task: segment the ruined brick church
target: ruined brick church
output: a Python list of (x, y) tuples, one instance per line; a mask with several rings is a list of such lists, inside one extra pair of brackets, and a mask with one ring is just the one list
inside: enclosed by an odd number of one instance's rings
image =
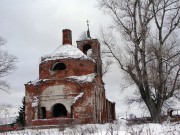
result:
[(72, 39), (71, 30), (67, 29), (63, 29), (63, 45), (58, 48), (53, 54), (47, 55), (42, 57), (39, 66), (39, 79), (35, 81), (31, 81), (25, 84), (25, 114), (26, 126), (54, 126), (62, 124), (69, 124), (76, 123), (80, 124), (95, 123), (104, 123), (113, 121), (115, 118), (115, 104), (106, 99), (105, 92), (104, 84), (102, 78), (102, 63), (100, 55), (100, 44), (97, 39), (90, 38), (89, 29), (87, 33), (87, 38), (79, 41), (77, 41), (77, 47), (72, 45)]

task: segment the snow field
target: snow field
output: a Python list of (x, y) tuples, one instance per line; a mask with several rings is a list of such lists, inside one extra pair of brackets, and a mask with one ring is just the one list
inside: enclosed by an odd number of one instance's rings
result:
[(64, 131), (60, 130), (60, 128), (39, 129), (27, 129), (20, 131), (13, 131), (5, 133), (0, 133), (0, 135), (180, 135), (180, 123), (173, 123), (155, 124), (151, 123), (147, 124), (143, 124), (130, 126), (127, 126), (127, 121), (123, 120), (120, 120), (113, 123), (101, 124), (95, 124), (79, 125), (75, 125), (71, 127), (63, 129), (65, 130)]

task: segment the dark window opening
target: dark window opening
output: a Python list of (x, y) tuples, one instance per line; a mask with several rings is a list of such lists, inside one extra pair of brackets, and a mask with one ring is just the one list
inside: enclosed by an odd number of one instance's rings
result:
[(71, 106), (71, 118), (73, 118), (73, 106)]
[(87, 44), (88, 45), (84, 45), (83, 48), (83, 53), (87, 55), (87, 52), (90, 48), (91, 50), (91, 45)]
[(95, 65), (94, 70), (95, 73), (97, 73), (97, 65)]
[(46, 117), (46, 107), (41, 107), (40, 110), (41, 119), (45, 119)]
[(53, 71), (60, 70), (65, 70), (66, 69), (66, 65), (63, 63), (58, 63), (54, 65), (52, 69)]
[(58, 117), (67, 116), (67, 111), (64, 105), (60, 104), (56, 104), (53, 108), (52, 112), (53, 110), (52, 115), (54, 117)]

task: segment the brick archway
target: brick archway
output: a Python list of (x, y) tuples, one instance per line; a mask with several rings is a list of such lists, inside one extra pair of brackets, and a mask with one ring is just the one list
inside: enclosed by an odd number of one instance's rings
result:
[(52, 116), (55, 117), (62, 117), (67, 116), (67, 112), (66, 108), (63, 104), (57, 103), (59, 104), (55, 104), (52, 109)]

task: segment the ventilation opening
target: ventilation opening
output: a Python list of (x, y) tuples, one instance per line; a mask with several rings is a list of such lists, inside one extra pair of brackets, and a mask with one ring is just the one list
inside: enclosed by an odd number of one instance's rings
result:
[(84, 45), (83, 48), (83, 53), (87, 55), (87, 52), (90, 48), (91, 50), (91, 45), (87, 44), (88, 45)]
[(53, 114), (52, 112), (53, 117), (58, 117), (67, 116), (67, 111), (64, 105), (60, 104), (56, 104), (53, 108)]
[(46, 117), (46, 107), (41, 107), (40, 110), (41, 119), (45, 119)]
[(53, 71), (64, 70), (66, 69), (66, 65), (63, 63), (58, 63), (54, 65), (52, 69)]

